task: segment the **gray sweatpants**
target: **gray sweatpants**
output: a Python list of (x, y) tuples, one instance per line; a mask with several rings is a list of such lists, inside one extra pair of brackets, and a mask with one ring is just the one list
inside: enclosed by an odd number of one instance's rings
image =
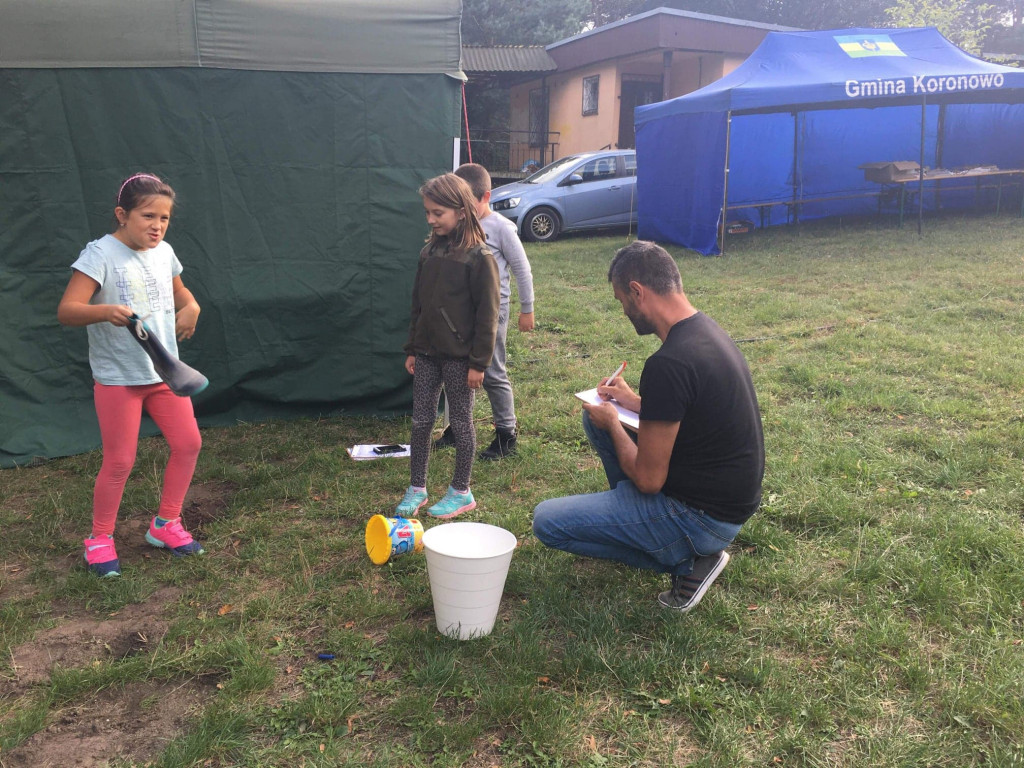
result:
[(511, 431), (516, 428), (516, 420), (512, 387), (507, 373), (506, 364), (507, 359), (506, 342), (510, 310), (509, 303), (500, 305), (498, 319), (497, 332), (491, 365), (485, 371), (483, 386), (490, 402), (493, 420), (496, 428)]

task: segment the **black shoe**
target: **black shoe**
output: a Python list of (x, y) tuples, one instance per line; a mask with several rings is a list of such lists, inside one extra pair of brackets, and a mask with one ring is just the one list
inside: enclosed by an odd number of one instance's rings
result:
[(440, 437), (434, 441), (432, 445), (433, 449), (437, 449), (455, 446), (455, 439), (451, 428), (449, 424), (445, 429)]
[(664, 607), (677, 610), (681, 613), (686, 613), (698, 604), (707, 590), (727, 564), (731, 556), (724, 550), (716, 554), (697, 557), (694, 561), (693, 570), (689, 575), (672, 575), (672, 588), (658, 595), (658, 602)]
[(506, 430), (497, 428), (495, 437), (489, 446), (479, 454), (482, 460), (495, 461), (516, 453), (517, 438), (517, 434), (515, 430)]

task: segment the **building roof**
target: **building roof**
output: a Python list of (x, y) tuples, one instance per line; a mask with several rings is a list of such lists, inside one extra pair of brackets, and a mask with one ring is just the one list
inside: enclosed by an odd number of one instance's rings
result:
[(462, 70), (469, 73), (477, 73), (488, 72), (492, 73), (505, 72), (513, 73), (524, 72), (539, 72), (554, 71), (557, 67), (556, 63), (548, 54), (543, 46), (486, 46), (464, 45), (462, 49)]
[(766, 34), (773, 31), (800, 31), (795, 28), (661, 7), (596, 28), (548, 45), (546, 49), (562, 71), (591, 65), (600, 61), (659, 51), (673, 51), (696, 55), (711, 53), (746, 56), (758, 46)]
[(737, 27), (749, 28), (764, 31), (799, 31), (799, 28), (778, 25), (688, 11), (665, 7), (660, 7), (649, 11), (631, 16), (581, 33), (546, 46), (546, 50), (550, 51), (555, 48), (589, 37), (607, 32), (618, 27), (630, 24), (634, 24), (658, 15), (688, 19), (700, 22), (708, 22)]

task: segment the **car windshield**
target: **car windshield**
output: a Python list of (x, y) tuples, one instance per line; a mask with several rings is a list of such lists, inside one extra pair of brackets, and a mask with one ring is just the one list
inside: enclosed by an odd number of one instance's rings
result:
[(585, 156), (577, 155), (573, 155), (555, 161), (529, 176), (523, 179), (523, 183), (538, 184), (547, 182), (559, 175), (569, 166), (583, 158)]

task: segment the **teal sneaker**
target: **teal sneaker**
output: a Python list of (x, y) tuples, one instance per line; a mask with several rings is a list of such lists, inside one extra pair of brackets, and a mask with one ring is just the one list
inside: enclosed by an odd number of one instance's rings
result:
[(396, 508), (395, 512), (397, 516), (407, 518), (416, 516), (419, 510), (428, 500), (428, 495), (425, 489), (420, 489), (410, 486), (407, 490), (402, 500)]
[(428, 509), (428, 514), (432, 517), (438, 519), (448, 519), (475, 508), (476, 504), (471, 491), (459, 492), (450, 486), (442, 499)]

